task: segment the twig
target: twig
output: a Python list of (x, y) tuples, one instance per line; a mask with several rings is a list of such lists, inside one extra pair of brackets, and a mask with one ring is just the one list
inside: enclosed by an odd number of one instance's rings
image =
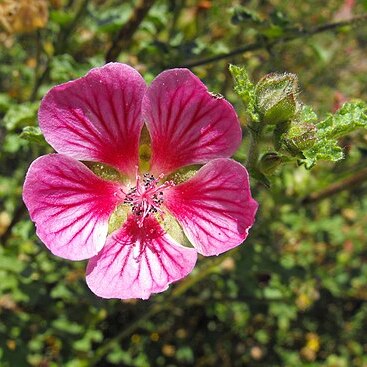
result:
[(182, 67), (191, 68), (207, 64), (228, 58), (236, 55), (258, 50), (265, 48), (271, 48), (280, 43), (295, 40), (295, 39), (309, 37), (316, 34), (338, 29), (347, 26), (355, 27), (363, 23), (367, 22), (367, 14), (363, 14), (363, 15), (355, 17), (349, 20), (324, 24), (314, 27), (308, 29), (303, 27), (292, 29), (289, 33), (272, 40), (263, 39), (263, 40), (239, 47), (229, 52), (211, 57), (187, 63), (188, 64), (177, 66)]
[(136, 6), (130, 18), (122, 27), (116, 35), (111, 45), (106, 54), (105, 61), (108, 62), (115, 61), (123, 49), (127, 49), (132, 41), (132, 38), (134, 34), (155, 2), (155, 0), (140, 0)]
[(367, 180), (367, 168), (365, 168), (360, 171), (346, 178), (330, 185), (326, 188), (317, 192), (311, 194), (302, 200), (302, 204), (308, 204), (317, 202), (334, 195), (340, 192), (354, 187), (359, 185)]

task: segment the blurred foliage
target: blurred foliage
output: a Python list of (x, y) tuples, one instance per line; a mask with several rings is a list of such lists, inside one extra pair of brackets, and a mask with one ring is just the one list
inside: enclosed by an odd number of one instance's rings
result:
[[(139, 1), (89, 0), (0, 0), (0, 366), (81, 367), (94, 366), (248, 366), (367, 367), (367, 339), (365, 330), (367, 323), (367, 190), (365, 169), (367, 160), (367, 135), (365, 130), (355, 128), (365, 117), (365, 106), (342, 103), (354, 99), (367, 100), (366, 24), (358, 21), (326, 32), (268, 45), (302, 28), (307, 30), (317, 25), (351, 19), (367, 12), (367, 2), (363, 0), (294, 1), (290, 7), (288, 1), (158, 0), (138, 23), (132, 37), (126, 40), (117, 61), (129, 63), (141, 72), (148, 82), (163, 69), (205, 60), (191, 69), (216, 93), (221, 93), (236, 106), (245, 132), (249, 125), (248, 115), (255, 116), (255, 94), (236, 95), (228, 64), (244, 65), (250, 78), (241, 80), (245, 85), (271, 72), (290, 72), (298, 76), (303, 102), (314, 109), (303, 109), (303, 120), (315, 123), (315, 116), (328, 116), (317, 126), (320, 141), (332, 132), (335, 149), (345, 158), (337, 162), (319, 162), (311, 171), (295, 162), (279, 161), (270, 132), (271, 126), (265, 127), (261, 148), (268, 164), (276, 162), (267, 178), (270, 189), (253, 179), (253, 193), (260, 205), (256, 223), (244, 245), (218, 258), (201, 258), (192, 275), (147, 301), (101, 300), (89, 291), (84, 280), (85, 263), (64, 261), (51, 255), (39, 241), (21, 200), (22, 184), (26, 170), (33, 159), (52, 150), (44, 141), (37, 127), (37, 109), (41, 98), (51, 86), (79, 77), (92, 67), (102, 65), (116, 34), (129, 22)], [(243, 143), (235, 158), (244, 164), (249, 157), (250, 136), (245, 133)], [(259, 48), (212, 61), (208, 60), (253, 43)], [(252, 101), (252, 107), (246, 112), (241, 100)]]

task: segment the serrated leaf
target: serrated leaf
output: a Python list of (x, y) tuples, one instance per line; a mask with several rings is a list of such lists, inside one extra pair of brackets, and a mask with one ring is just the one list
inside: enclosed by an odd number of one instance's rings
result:
[(318, 130), (318, 134), (321, 139), (326, 138), (331, 138), (336, 139), (346, 135), (350, 133), (358, 128), (367, 128), (367, 103), (360, 101), (358, 102), (347, 102), (333, 115), (330, 114), (324, 121), (320, 122), (317, 126)]
[(256, 110), (256, 104), (255, 85), (251, 82), (247, 72), (244, 67), (239, 67), (235, 65), (230, 65), (229, 70), (231, 73), (235, 83), (234, 88), (235, 93), (239, 95), (246, 107), (246, 111), (252, 120), (258, 122), (260, 119), (259, 115)]
[[(305, 150), (302, 152), (305, 158), (302, 162), (304, 162), (307, 168), (311, 168), (319, 160), (323, 160), (335, 162), (344, 158), (343, 150), (338, 144), (338, 140), (339, 138), (348, 134), (359, 128), (367, 128), (367, 104), (361, 101), (359, 102), (346, 102), (334, 115), (330, 114), (326, 119), (317, 124), (317, 142), (309, 149)], [(305, 111), (306, 113), (303, 117), (314, 119), (312, 113)]]
[(296, 121), (307, 123), (316, 123), (318, 118), (317, 115), (310, 106), (304, 105), (302, 107), (297, 114), (295, 118), (295, 122)]
[(324, 139), (324, 140), (319, 141), (311, 148), (307, 150), (303, 151), (304, 158), (302, 161), (305, 165), (307, 169), (311, 168), (315, 165), (317, 161), (322, 160), (331, 161), (335, 162), (341, 160), (344, 156), (342, 148), (338, 145), (336, 140), (328, 140)]

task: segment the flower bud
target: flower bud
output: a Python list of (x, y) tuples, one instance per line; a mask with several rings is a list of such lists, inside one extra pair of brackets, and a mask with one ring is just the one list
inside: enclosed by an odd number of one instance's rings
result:
[(297, 121), (293, 121), (290, 125), (288, 131), (281, 136), (281, 145), (285, 148), (292, 154), (296, 155), (304, 150), (311, 148), (315, 143), (317, 139), (317, 130), (316, 126), (312, 123), (303, 122)]
[(297, 99), (298, 87), (297, 75), (287, 73), (281, 74), (272, 73), (264, 76), (258, 83), (256, 87), (256, 100), (258, 112), (261, 114), (262, 121), (268, 124), (278, 124), (292, 119), (295, 115), (298, 109), (299, 104)]
[(261, 158), (259, 164), (259, 168), (262, 173), (266, 175), (270, 175), (274, 173), (277, 168), (282, 164), (282, 157), (280, 156), (275, 152), (271, 152), (264, 154)]

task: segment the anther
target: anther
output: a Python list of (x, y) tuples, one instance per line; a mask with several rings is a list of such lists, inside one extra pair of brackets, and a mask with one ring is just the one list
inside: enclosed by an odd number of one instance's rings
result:
[(148, 173), (143, 173), (142, 179), (137, 173), (136, 178), (136, 186), (130, 189), (125, 196), (124, 203), (132, 207), (132, 213), (138, 217), (138, 226), (143, 226), (144, 219), (151, 214), (160, 213), (161, 216), (163, 213), (160, 207), (164, 201), (164, 190), (175, 185), (172, 181), (168, 181), (158, 186), (159, 181), (165, 176), (163, 174), (159, 175), (157, 179), (152, 175)]

